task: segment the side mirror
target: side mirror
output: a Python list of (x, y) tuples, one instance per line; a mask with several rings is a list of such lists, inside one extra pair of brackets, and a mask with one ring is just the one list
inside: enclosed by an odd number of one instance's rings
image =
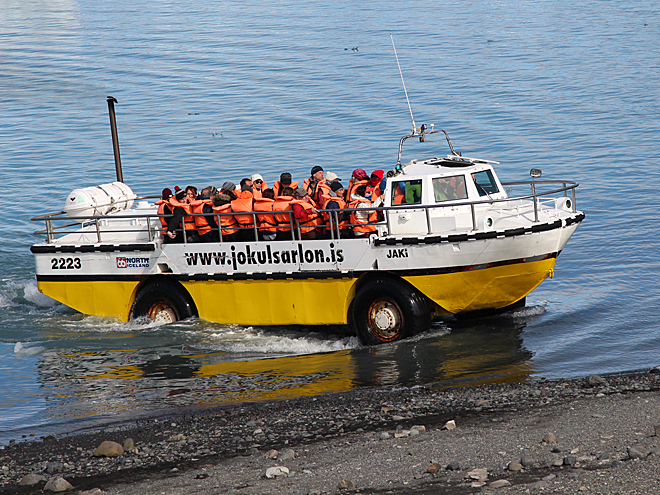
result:
[(531, 169), (530, 172), (530, 176), (533, 178), (538, 178), (542, 176), (542, 171), (539, 169)]

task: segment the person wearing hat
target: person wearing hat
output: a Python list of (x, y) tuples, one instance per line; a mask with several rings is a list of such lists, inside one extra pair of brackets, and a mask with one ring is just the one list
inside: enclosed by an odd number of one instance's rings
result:
[(291, 203), (293, 213), (300, 230), (302, 240), (309, 240), (317, 238), (317, 227), (323, 223), (317, 209), (310, 201), (309, 195), (306, 189), (302, 188), (297, 188), (293, 194), (293, 200)]
[(335, 173), (331, 172), (327, 172), (325, 175), (326, 182), (329, 186), (332, 182), (337, 182), (341, 180)]
[(171, 206), (169, 201), (173, 194), (170, 188), (166, 188), (162, 190), (162, 198), (155, 203), (158, 207), (157, 214), (159, 215), (159, 219), (163, 228), (161, 231), (161, 235), (163, 238), (164, 242), (167, 242), (168, 237), (166, 233), (169, 219), (168, 216), (172, 215), (173, 211), (173, 207)]
[[(324, 209), (329, 210), (341, 210), (348, 207), (344, 199), (345, 189), (343, 185), (338, 181), (333, 181), (330, 185), (331, 192), (325, 204)], [(322, 213), (324, 219), (327, 226), (326, 233), (330, 234), (330, 217), (332, 220), (332, 231), (334, 235), (329, 236), (335, 238), (337, 231), (337, 226), (348, 222), (349, 212), (331, 211)], [(341, 239), (351, 237), (353, 231), (349, 228), (344, 226), (339, 226)]]
[(283, 195), (283, 190), (285, 187), (289, 187), (293, 190), (298, 189), (298, 181), (292, 181), (292, 175), (287, 172), (280, 174), (280, 179), (274, 183), (273, 190), (276, 198)]
[(236, 187), (234, 183), (229, 181), (223, 183), (219, 192), (222, 194), (226, 194), (226, 195), (230, 196), (231, 200), (236, 199), (236, 195), (235, 193)]
[(267, 184), (264, 182), (263, 177), (259, 174), (253, 174), (251, 177), (252, 186), (252, 190), (253, 196), (255, 200), (262, 198), (262, 192), (268, 188)]
[(236, 213), (234, 216), (241, 228), (239, 238), (244, 241), (255, 241), (254, 223), (253, 208), (254, 199), (253, 194), (252, 181), (248, 178), (243, 178), (240, 183), (241, 190), (236, 195), (236, 199), (231, 202), (232, 211)]
[(329, 193), (329, 187), (326, 183), (323, 168), (319, 166), (314, 166), (311, 170), (311, 176), (303, 182), (303, 188), (306, 190), (310, 197), (311, 203), (315, 206), (321, 204), (322, 195)]
[(364, 169), (358, 168), (353, 171), (350, 179), (346, 197), (347, 204), (352, 201), (352, 196), (359, 185), (369, 185), (369, 177)]

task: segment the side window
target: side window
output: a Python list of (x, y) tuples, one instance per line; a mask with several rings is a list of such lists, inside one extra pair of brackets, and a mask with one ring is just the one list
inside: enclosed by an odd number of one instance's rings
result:
[(398, 205), (421, 204), (422, 179), (418, 180), (402, 181), (393, 182), (392, 189), (392, 198), (391, 205)]
[(467, 194), (465, 184), (465, 178), (462, 174), (456, 176), (435, 178), (432, 180), (435, 200), (437, 202), (461, 199), (467, 199)]
[(492, 174), (491, 170), (486, 170), (472, 174), (472, 177), (474, 181), (480, 196), (485, 196), (488, 194), (498, 193), (499, 190)]

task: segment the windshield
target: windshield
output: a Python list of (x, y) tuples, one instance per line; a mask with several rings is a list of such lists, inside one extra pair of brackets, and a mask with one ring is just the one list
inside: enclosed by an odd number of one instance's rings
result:
[(393, 183), (392, 192), (391, 205), (412, 204), (421, 204), (421, 198), (422, 180), (399, 181)]
[(472, 176), (480, 196), (485, 196), (488, 194), (498, 193), (499, 191), (496, 183), (491, 171), (489, 170), (484, 170), (484, 171), (473, 173)]

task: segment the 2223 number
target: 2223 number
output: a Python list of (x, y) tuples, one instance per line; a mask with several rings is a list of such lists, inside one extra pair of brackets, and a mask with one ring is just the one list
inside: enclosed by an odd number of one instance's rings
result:
[(80, 258), (55, 258), (51, 259), (51, 269), (81, 269), (81, 262)]

